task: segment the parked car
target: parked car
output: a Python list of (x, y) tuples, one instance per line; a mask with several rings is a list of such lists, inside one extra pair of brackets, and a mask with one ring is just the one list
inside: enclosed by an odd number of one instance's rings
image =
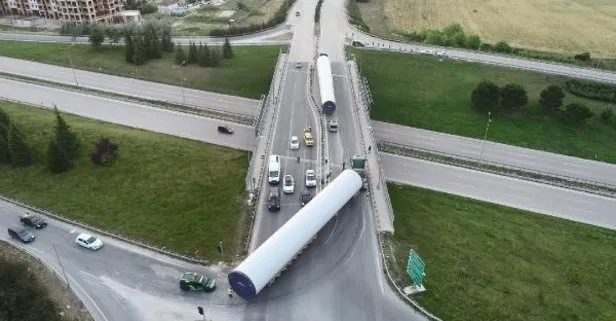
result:
[(308, 187), (316, 187), (317, 183), (316, 177), (316, 173), (314, 170), (310, 169), (307, 169), (305, 173), (305, 186)]
[(365, 47), (363, 43), (359, 41), (352, 41), (352, 46), (357, 47)]
[(280, 195), (278, 187), (270, 189), (270, 193), (268, 199), (268, 209), (271, 211), (276, 211), (280, 210)]
[(20, 222), (27, 226), (29, 226), (37, 229), (41, 229), (47, 226), (47, 221), (40, 216), (39, 215), (27, 213), (21, 216), (20, 217)]
[(295, 150), (299, 149), (299, 140), (297, 136), (292, 136), (290, 139), (290, 144), (289, 142), (290, 149)]
[(29, 243), (35, 240), (36, 236), (33, 232), (33, 231), (25, 227), (21, 226), (19, 227), (9, 227), (8, 230), (9, 235), (14, 238), (19, 240), (24, 243)]
[(216, 281), (201, 274), (194, 272), (185, 272), (180, 275), (180, 279), (179, 284), (181, 289), (185, 291), (198, 291), (211, 292), (216, 289)]
[(85, 233), (80, 233), (77, 237), (75, 241), (77, 244), (83, 247), (87, 248), (91, 250), (97, 250), (103, 247), (103, 241), (89, 234)]
[(290, 194), (294, 193), (294, 179), (292, 175), (285, 175), (283, 179), (283, 192), (286, 194)]
[(298, 17), (300, 16), (300, 12), (298, 11), (297, 10), (295, 14), (297, 18)]
[(225, 125), (226, 126), (218, 126), (218, 132), (221, 133), (228, 134), (232, 134), (233, 132), (233, 131), (230, 127)]
[(304, 206), (311, 201), (312, 197), (310, 193), (311, 192), (305, 191), (304, 190), (301, 194), (300, 198), (301, 200), (301, 204), (302, 208)]

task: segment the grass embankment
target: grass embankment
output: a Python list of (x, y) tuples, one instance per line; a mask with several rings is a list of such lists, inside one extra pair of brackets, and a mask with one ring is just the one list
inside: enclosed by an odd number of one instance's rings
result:
[(568, 126), (556, 117), (545, 114), (538, 104), (539, 93), (550, 84), (560, 84), (563, 89), (566, 78), (512, 69), (502, 68), (481, 64), (447, 60), (440, 61), (437, 57), (352, 49), (359, 61), (362, 72), (368, 79), (374, 102), (371, 114), (372, 119), (464, 136), (483, 139), (488, 115), (479, 113), (472, 108), (470, 98), (472, 91), (481, 80), (491, 80), (502, 86), (512, 82), (524, 86), (528, 92), (529, 104), (513, 116), (493, 113), (487, 140), (613, 163), (616, 163), (616, 124), (613, 120), (606, 123), (597, 116), (607, 104), (576, 97), (570, 94), (566, 95), (563, 105), (574, 102), (583, 103), (593, 110), (595, 116), (582, 126)]
[[(82, 143), (80, 159), (75, 168), (66, 173), (57, 175), (51, 174), (45, 166), (46, 146), (53, 132), (54, 114), (49, 111), (0, 101), (0, 106), (20, 125), (28, 141), (36, 151), (37, 164), (20, 169), (13, 169), (7, 165), (0, 166), (0, 194), (49, 210), (63, 216), (159, 246), (165, 246), (170, 250), (190, 255), (198, 251), (197, 257), (218, 258), (216, 244), (223, 240), (225, 253), (234, 253), (240, 244), (238, 223), (241, 219), (242, 195), (248, 162), (246, 153), (222, 147), (129, 128), (69, 115), (63, 117), (77, 134)], [(89, 151), (101, 136), (109, 137), (111, 141), (119, 144), (119, 157), (114, 164), (108, 167), (95, 168), (89, 159)]]
[[(186, 79), (184, 86), (202, 90), (211, 91), (257, 99), (261, 94), (266, 93), (269, 87), (280, 48), (279, 46), (234, 46), (234, 59), (224, 59), (221, 67), (213, 68), (205, 68), (192, 65), (181, 68), (174, 64), (174, 53), (166, 54), (162, 59), (151, 60), (141, 67), (130, 64), (125, 61), (124, 50), (123, 46), (104, 47), (99, 50), (95, 50), (88, 45), (77, 45), (70, 48), (68, 44), (35, 43), (14, 41), (0, 41), (0, 55), (10, 57), (63, 66), (70, 67), (69, 50), (75, 68), (164, 83), (180, 86), (182, 77)], [(185, 53), (189, 47), (185, 46)]]
[(392, 205), (396, 215), (394, 241), (399, 271), (405, 271), (409, 248), (417, 250), (426, 264), (426, 283), (427, 291), (414, 297), (418, 302), (443, 320), (469, 321), (482, 320), (516, 321), (613, 320), (616, 316), (616, 253), (613, 248), (616, 243), (616, 232), (591, 226), (455, 196), (412, 187), (388, 184)]

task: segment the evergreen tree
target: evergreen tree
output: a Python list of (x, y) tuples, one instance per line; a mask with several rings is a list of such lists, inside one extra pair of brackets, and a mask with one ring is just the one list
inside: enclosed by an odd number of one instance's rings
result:
[(8, 130), (10, 123), (10, 119), (8, 115), (4, 111), (0, 109), (0, 164), (6, 164), (11, 162), (10, 154), (8, 146)]
[(206, 67), (210, 65), (210, 53), (209, 49), (206, 43), (205, 47), (201, 42), (199, 47), (198, 54), (198, 65), (202, 67)]
[(171, 33), (171, 26), (169, 25), (165, 25), (162, 30), (161, 42), (162, 42), (163, 51), (168, 52), (173, 52), (174, 47), (174, 43), (172, 42)]
[(138, 66), (142, 65), (146, 63), (148, 58), (147, 53), (147, 49), (148, 49), (147, 45), (141, 35), (136, 35), (133, 40), (134, 46), (134, 50), (133, 63)]
[(105, 31), (104, 27), (99, 23), (93, 23), (90, 25), (89, 32), (89, 41), (91, 44), (93, 48), (98, 49), (100, 48), (105, 39), (106, 34)]
[(134, 43), (133, 41), (132, 36), (127, 33), (124, 38), (125, 38), (125, 58), (126, 62), (131, 63), (135, 63), (134, 60), (135, 52)]
[(221, 55), (220, 47), (213, 47), (209, 52), (209, 66), (213, 67), (217, 67), (220, 66), (222, 58), (222, 53)]
[(175, 62), (177, 65), (181, 65), (181, 66), (187, 63), (187, 58), (185, 53), (181, 45), (178, 44), (176, 47), (175, 58)]
[(231, 59), (234, 56), (232, 48), (228, 38), (225, 38), (225, 42), (223, 46), (223, 58), (227, 59)]
[(69, 170), (73, 165), (69, 158), (67, 154), (57, 142), (52, 138), (49, 143), (47, 152), (48, 162), (48, 166), (49, 170), (53, 173), (61, 173)]
[(189, 44), (189, 50), (188, 59), (188, 63), (192, 64), (198, 62), (198, 51), (197, 47), (195, 43), (191, 41)]
[(11, 123), (9, 127), (8, 136), (8, 147), (11, 159), (11, 164), (15, 167), (19, 167), (26, 166), (32, 164), (34, 157), (33, 152), (31, 148), (27, 143), (24, 136), (14, 123)]
[(54, 111), (56, 115), (55, 138), (56, 143), (66, 152), (68, 157), (72, 161), (77, 158), (80, 145), (76, 134), (71, 131), (70, 127), (63, 118), (60, 114), (56, 106), (54, 104)]

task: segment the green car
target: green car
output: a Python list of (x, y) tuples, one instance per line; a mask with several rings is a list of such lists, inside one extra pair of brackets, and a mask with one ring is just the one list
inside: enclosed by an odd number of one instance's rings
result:
[(205, 276), (194, 272), (185, 272), (180, 277), (180, 289), (187, 291), (198, 291), (211, 292), (215, 290), (216, 286), (216, 281)]

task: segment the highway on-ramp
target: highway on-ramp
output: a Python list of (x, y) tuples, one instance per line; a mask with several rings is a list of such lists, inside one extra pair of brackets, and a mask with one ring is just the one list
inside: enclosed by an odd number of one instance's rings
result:
[(525, 210), (616, 230), (616, 199), (528, 181), (473, 170), (390, 154), (382, 153), (381, 158), (385, 176), (390, 181), (422, 187)]
[(384, 122), (372, 121), (373, 127), (377, 140), (387, 142), (464, 157), (470, 159), (479, 159), (486, 162), (514, 167), (543, 173), (556, 176), (564, 176), (609, 185), (616, 186), (616, 165), (597, 161), (568, 156), (527, 148), (520, 147), (487, 141), (459, 136), (403, 126)]
[[(225, 290), (228, 286), (225, 268), (215, 266), (207, 267), (184, 262), (108, 238), (102, 237), (105, 246), (96, 252), (79, 247), (75, 243), (76, 236), (82, 232), (94, 233), (48, 218), (49, 224), (46, 228), (35, 231), (37, 239), (29, 244), (23, 244), (9, 237), (6, 231), (9, 226), (20, 226), (19, 215), (26, 213), (26, 209), (4, 201), (0, 201), (0, 238), (26, 250), (40, 259), (54, 270), (62, 280), (66, 274), (70, 286), (88, 309), (96, 321), (125, 321), (196, 320), (200, 317), (197, 312), (197, 306), (203, 306), (212, 320), (221, 320), (233, 321), (238, 320), (245, 304), (242, 300), (235, 298), (229, 299)], [(179, 287), (179, 275), (183, 272), (199, 272), (215, 278), (220, 289), (210, 294), (202, 293), (184, 293)]]

